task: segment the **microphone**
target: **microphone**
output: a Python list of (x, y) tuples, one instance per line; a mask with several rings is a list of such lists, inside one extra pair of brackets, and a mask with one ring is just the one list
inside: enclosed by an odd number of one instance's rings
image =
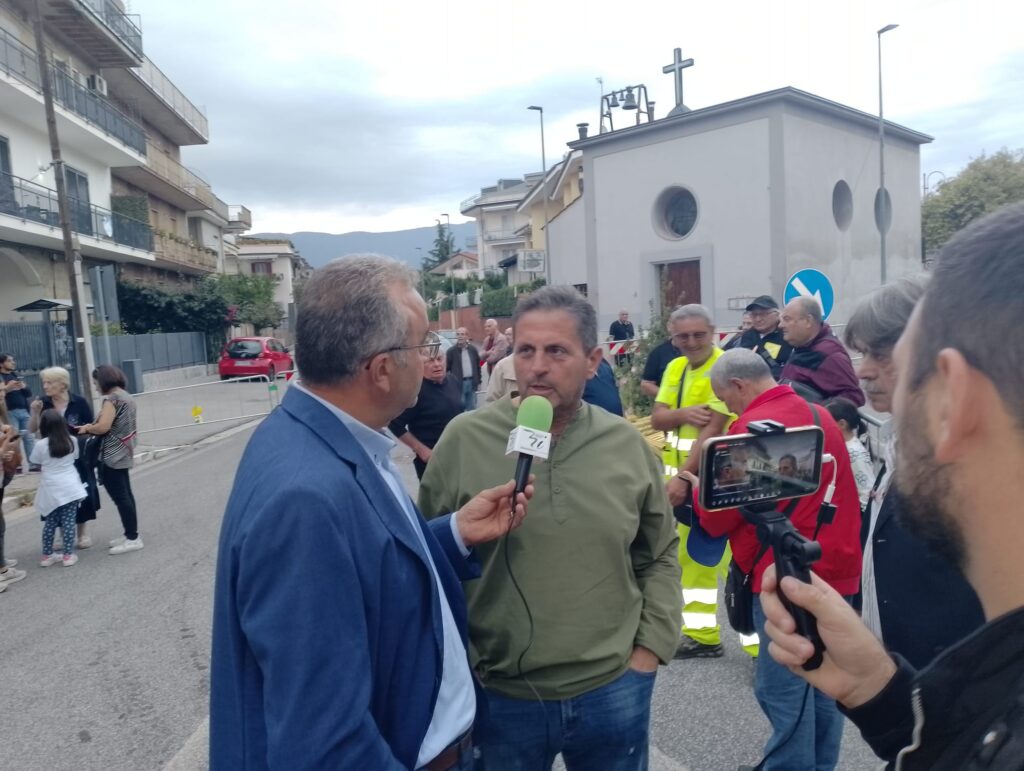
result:
[(524, 399), (520, 405), (517, 415), (517, 426), (510, 434), (506, 454), (518, 453), (518, 457), (515, 475), (516, 486), (513, 500), (524, 491), (528, 481), (533, 457), (548, 458), (551, 444), (550, 430), (553, 418), (553, 410), (550, 402), (542, 396), (534, 395)]

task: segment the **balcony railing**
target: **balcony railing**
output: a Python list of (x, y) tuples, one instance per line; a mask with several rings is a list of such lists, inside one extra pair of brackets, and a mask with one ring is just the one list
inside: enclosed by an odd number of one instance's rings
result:
[(141, 57), (143, 54), (141, 30), (138, 23), (139, 16), (126, 14), (111, 0), (81, 0), (84, 4), (123, 42), (134, 52)]
[[(54, 102), (80, 117), (144, 156), (146, 149), (145, 135), (142, 127), (97, 93), (79, 84), (68, 74), (48, 64), (47, 69), (51, 78)], [(38, 60), (35, 52), (24, 45), (5, 30), (0, 29), (0, 70), (38, 92), (42, 92)]]
[(525, 240), (525, 236), (517, 231), (513, 230), (506, 231), (502, 230), (500, 231), (489, 231), (484, 233), (483, 237), (485, 241), (493, 241), (517, 239), (518, 240)]
[(482, 196), (482, 194), (477, 194), (462, 201), (459, 208), (460, 212), (464, 212), (473, 207)]
[[(153, 248), (153, 233), (148, 224), (74, 198), (69, 198), (69, 213), (72, 230), (80, 234), (151, 252)], [(59, 207), (56, 191), (3, 172), (0, 176), (0, 214), (6, 215), (55, 227), (60, 227)]]
[(249, 228), (252, 228), (252, 217), (251, 212), (247, 207), (240, 205), (229, 205), (229, 222), (236, 222)]
[(198, 246), (192, 242), (188, 242), (169, 234), (159, 232), (155, 233), (155, 251), (167, 260), (213, 272), (217, 270), (218, 264), (218, 257), (215, 251)]
[(130, 70), (145, 83), (177, 114), (205, 138), (209, 139), (209, 132), (208, 119), (201, 109), (196, 106), (147, 58), (140, 67)]

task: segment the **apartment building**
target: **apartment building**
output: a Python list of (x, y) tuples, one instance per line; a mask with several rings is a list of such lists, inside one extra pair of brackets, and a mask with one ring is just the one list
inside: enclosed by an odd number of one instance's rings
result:
[(519, 205), (542, 179), (544, 175), (539, 172), (524, 175), (522, 179), (499, 179), (495, 185), (482, 188), (480, 193), (460, 203), (461, 214), (476, 219), (477, 236), (476, 240), (480, 270), (487, 272), (502, 270), (507, 271), (509, 284), (529, 282), (539, 274), (525, 271), (519, 263), (519, 256), (532, 242), (532, 227), (530, 214), (518, 211)]
[(224, 273), (265, 276), (274, 282), (274, 300), (281, 308), (284, 318), (277, 330), (278, 336), (288, 338), (294, 328), (295, 318), (296, 288), (310, 276), (313, 270), (309, 263), (300, 255), (291, 241), (286, 239), (265, 239), (240, 236), (237, 240), (237, 253), (230, 255), (225, 265)]
[(44, 108), (40, 65), (51, 83), (70, 206), (71, 226), (80, 247), (85, 268), (99, 264), (116, 264), (121, 279), (152, 284), (166, 289), (185, 288), (204, 276), (224, 268), (226, 232), (244, 232), (252, 223), (232, 219), (229, 207), (213, 193), (210, 183), (181, 163), (181, 147), (209, 142), (208, 119), (144, 53), (140, 20), (126, 13), (120, 0), (40, 0), (46, 50), (37, 52), (33, 23), (36, 0), (0, 0), (0, 277), (0, 320), (35, 320), (11, 310), (38, 297), (70, 297)]

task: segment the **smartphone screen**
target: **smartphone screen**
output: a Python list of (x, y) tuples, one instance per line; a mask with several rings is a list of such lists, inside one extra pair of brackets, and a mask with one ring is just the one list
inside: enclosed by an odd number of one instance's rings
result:
[(820, 486), (821, 465), (824, 437), (823, 431), (814, 425), (768, 434), (745, 434), (709, 439), (703, 446), (700, 473), (700, 506), (706, 510), (718, 510), (753, 504), (767, 503), (814, 494)]

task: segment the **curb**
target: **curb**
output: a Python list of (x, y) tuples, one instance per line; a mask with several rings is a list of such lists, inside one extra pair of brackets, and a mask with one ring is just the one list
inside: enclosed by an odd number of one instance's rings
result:
[[(259, 418), (206, 437), (192, 444), (157, 448), (138, 453), (135, 457), (135, 468), (149, 466), (166, 461), (192, 450), (198, 449), (230, 437), (258, 425), (265, 416)], [(19, 500), (26, 495), (31, 495), (34, 501), (36, 489), (11, 492), (6, 495), (2, 504), (2, 515), (6, 517), (24, 511), (32, 510), (32, 504), (21, 505)]]

